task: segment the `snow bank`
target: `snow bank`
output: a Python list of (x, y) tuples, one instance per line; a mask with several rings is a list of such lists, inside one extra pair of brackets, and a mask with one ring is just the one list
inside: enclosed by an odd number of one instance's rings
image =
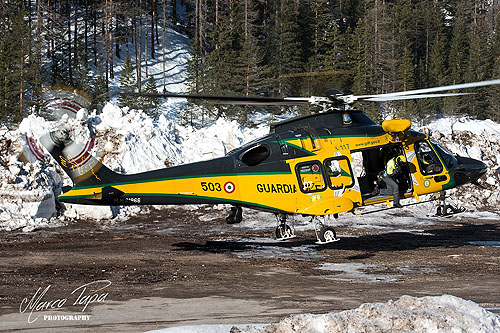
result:
[(450, 332), (500, 332), (500, 316), (487, 311), (475, 303), (450, 295), (432, 296), (418, 298), (409, 296), (403, 296), (396, 301), (390, 301), (386, 303), (367, 303), (362, 305), (357, 309), (319, 315), (308, 314), (294, 315), (286, 318), (278, 323), (263, 327), (255, 327), (249, 326), (241, 330), (241, 332), (254, 333), (318, 332)]
[[(73, 186), (72, 182), (59, 168), (38, 141), (40, 136), (59, 127), (63, 123), (72, 130), (72, 137), (77, 142), (86, 143), (93, 132), (97, 142), (93, 154), (101, 157), (104, 153), (104, 164), (117, 172), (134, 173), (222, 156), (227, 152), (269, 131), (265, 126), (252, 129), (244, 128), (236, 122), (221, 118), (211, 125), (199, 130), (189, 127), (180, 126), (163, 114), (155, 121), (142, 111), (122, 109), (111, 103), (107, 103), (99, 115), (82, 113), (79, 117), (72, 119), (65, 118), (57, 122), (47, 121), (43, 118), (32, 115), (24, 119), (16, 130), (10, 131), (5, 128), (1, 130), (0, 148), (2, 152), (0, 163), (0, 229), (10, 230), (23, 228), (27, 231), (52, 224), (56, 225), (75, 218), (91, 218), (98, 219), (125, 218), (143, 211), (147, 211), (147, 207), (110, 207), (75, 205), (66, 204), (62, 208), (55, 200), (65, 185)], [(29, 161), (24, 164), (21, 160)]]
[(500, 125), (490, 120), (475, 120), (462, 117), (463, 118), (445, 118), (436, 120), (418, 129), (430, 135), (453, 153), (462, 156), (481, 160), (488, 166), (487, 175), (478, 182), (485, 188), (470, 185), (463, 186), (453, 189), (448, 192), (451, 197), (456, 198), (460, 198), (459, 203), (469, 210), (488, 209), (499, 213), (500, 193)]

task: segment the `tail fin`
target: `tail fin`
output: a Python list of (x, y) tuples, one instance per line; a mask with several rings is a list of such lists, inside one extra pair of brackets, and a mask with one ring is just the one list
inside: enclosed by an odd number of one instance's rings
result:
[(40, 137), (40, 141), (66, 173), (72, 180), (75, 186), (95, 186), (119, 182), (123, 175), (117, 173), (109, 169), (102, 164), (102, 158), (99, 160), (92, 156), (91, 152), (95, 144), (95, 138), (93, 138), (85, 145), (74, 142), (69, 137), (68, 131), (64, 129), (60, 129), (46, 134)]

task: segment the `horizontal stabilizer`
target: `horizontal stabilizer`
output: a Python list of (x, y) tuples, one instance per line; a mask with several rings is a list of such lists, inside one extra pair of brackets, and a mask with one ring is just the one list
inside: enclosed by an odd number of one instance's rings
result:
[(116, 198), (123, 196), (124, 192), (118, 189), (111, 186), (102, 187), (100, 192), (94, 192), (93, 194), (83, 195), (79, 195), (75, 193), (75, 190), (68, 191), (62, 194), (59, 198), (63, 201), (68, 201), (66, 197), (74, 199), (73, 198), (75, 195), (78, 196), (78, 200), (104, 200)]

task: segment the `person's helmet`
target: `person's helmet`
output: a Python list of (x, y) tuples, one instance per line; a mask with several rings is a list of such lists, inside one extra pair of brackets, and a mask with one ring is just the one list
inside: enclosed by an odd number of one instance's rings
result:
[(405, 156), (403, 155), (399, 155), (398, 157), (397, 155), (396, 161), (398, 165), (404, 165), (407, 161)]

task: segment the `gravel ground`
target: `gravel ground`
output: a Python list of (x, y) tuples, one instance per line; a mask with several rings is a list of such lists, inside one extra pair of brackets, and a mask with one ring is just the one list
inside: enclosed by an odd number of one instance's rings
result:
[(302, 232), (292, 240), (280, 242), (272, 238), (274, 226), (258, 230), (225, 224), (223, 211), (205, 207), (195, 212), (179, 209), (153, 210), (149, 213), (126, 221), (101, 224), (89, 221), (78, 221), (67, 226), (28, 233), (0, 232), (0, 326), (5, 330), (58, 331), (93, 331), (97, 329), (109, 331), (141, 331), (181, 325), (266, 323), (275, 322), (289, 314), (302, 313), (321, 313), (355, 308), (365, 302), (384, 302), (405, 295), (420, 296), (449, 294), (473, 301), (493, 312), (500, 313), (500, 221), (450, 218), (438, 220), (434, 225), (416, 228), (408, 227), (392, 232), (346, 227), (336, 229), (341, 241), (325, 245), (316, 245), (313, 231)]

